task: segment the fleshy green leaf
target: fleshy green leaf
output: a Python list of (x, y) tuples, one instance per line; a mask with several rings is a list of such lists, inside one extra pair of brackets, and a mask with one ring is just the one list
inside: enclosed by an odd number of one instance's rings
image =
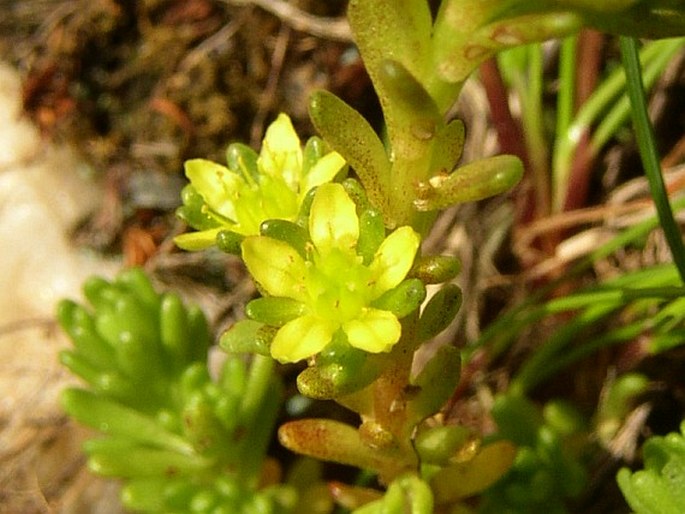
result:
[(141, 414), (135, 410), (121, 405), (116, 402), (98, 396), (82, 389), (70, 388), (62, 392), (61, 401), (63, 408), (72, 416), (81, 422), (106, 434), (123, 438), (160, 448), (164, 448), (185, 454), (192, 454), (193, 449), (184, 439), (163, 429), (151, 418)]
[(331, 146), (344, 157), (360, 178), (372, 203), (383, 213), (386, 200), (386, 192), (389, 185), (389, 177), (390, 165), (383, 145), (378, 137), (367, 121), (354, 109), (332, 94), (324, 91), (318, 91), (312, 95), (310, 106), (310, 116), (316, 128)]
[(508, 155), (501, 155), (474, 162), (459, 168), (451, 174), (446, 176), (438, 175), (421, 184), (418, 190), (418, 198), (414, 203), (416, 208), (421, 211), (427, 211), (441, 209), (460, 203), (479, 200), (505, 192), (517, 184), (523, 175), (523, 167), (521, 162), (518, 158)]

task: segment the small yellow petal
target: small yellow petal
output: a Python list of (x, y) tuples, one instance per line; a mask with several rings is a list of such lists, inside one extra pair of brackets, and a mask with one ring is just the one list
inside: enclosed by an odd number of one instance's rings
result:
[(323, 320), (311, 315), (305, 315), (286, 323), (277, 333), (271, 344), (270, 350), (272, 357), (283, 363), (300, 361), (318, 353), (331, 341), (333, 334), (337, 328), (337, 324)]
[(301, 301), (306, 301), (305, 280), (305, 264), (298, 252), (285, 242), (262, 236), (253, 236), (245, 238), (241, 246), (243, 259), (251, 275), (268, 293), (274, 296), (288, 297)]
[(225, 217), (235, 221), (236, 215), (233, 203), (239, 192), (245, 185), (241, 177), (220, 164), (204, 159), (192, 159), (185, 162), (185, 173), (187, 177), (211, 209)]
[(366, 308), (359, 317), (343, 324), (342, 327), (348, 338), (350, 345), (356, 348), (372, 353), (388, 352), (396, 342), (399, 340), (401, 333), (401, 325), (397, 318), (390, 312), (372, 308)]
[(262, 144), (262, 148), (258, 160), (258, 166), (261, 172), (270, 176), (283, 178), (291, 189), (296, 191), (300, 181), (302, 169), (302, 151), (299, 138), (293, 127), (291, 120), (286, 114), (281, 113), (273, 123), (268, 127)]
[(304, 186), (300, 192), (302, 197), (312, 188), (331, 181), (338, 174), (345, 164), (344, 158), (336, 152), (330, 152), (317, 161), (304, 179)]
[(312, 203), (309, 221), (310, 236), (317, 249), (324, 252), (332, 248), (337, 248), (343, 250), (353, 250), (359, 237), (359, 222), (356, 212), (356, 206), (345, 191), (342, 185), (335, 183), (328, 183), (320, 186), (317, 190)]
[(374, 291), (373, 295), (374, 299), (389, 290), (395, 287), (404, 279), (411, 268), (420, 243), (419, 235), (409, 226), (399, 228), (390, 234), (383, 242), (376, 253), (372, 262), (369, 266), (375, 279), (373, 286)]

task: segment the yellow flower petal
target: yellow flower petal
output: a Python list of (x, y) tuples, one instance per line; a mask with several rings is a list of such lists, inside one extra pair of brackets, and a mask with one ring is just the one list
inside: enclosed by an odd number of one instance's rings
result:
[(302, 301), (306, 301), (305, 270), (305, 264), (298, 252), (285, 242), (262, 236), (252, 236), (246, 238), (242, 244), (242, 257), (249, 271), (255, 280), (271, 295), (291, 298)]
[(325, 252), (333, 247), (342, 250), (353, 250), (359, 237), (359, 223), (354, 202), (349, 198), (342, 185), (335, 183), (328, 183), (320, 186), (314, 197), (310, 213), (309, 224), (310, 236), (316, 248), (320, 251)]
[(268, 127), (262, 144), (262, 148), (257, 162), (261, 173), (275, 177), (282, 177), (293, 191), (297, 191), (300, 182), (303, 157), (299, 139), (290, 119), (286, 114), (281, 113), (273, 123)]
[(372, 308), (366, 308), (359, 317), (343, 324), (342, 327), (348, 338), (350, 345), (356, 348), (372, 353), (388, 352), (396, 342), (399, 340), (401, 333), (401, 325), (396, 317), (390, 312)]
[(345, 164), (345, 161), (341, 155), (336, 152), (330, 152), (317, 161), (304, 179), (304, 184), (300, 192), (302, 198), (312, 188), (331, 181), (338, 174)]
[(311, 315), (305, 315), (286, 323), (277, 333), (271, 344), (270, 350), (272, 357), (283, 363), (294, 362), (307, 358), (319, 352), (331, 341), (333, 334), (337, 328), (337, 324), (323, 320)]
[(225, 217), (235, 221), (236, 215), (233, 202), (239, 192), (245, 185), (241, 177), (220, 164), (204, 159), (193, 159), (185, 162), (185, 174), (197, 191), (204, 199), (206, 203), (211, 209)]
[(404, 279), (411, 268), (420, 243), (419, 235), (409, 226), (403, 226), (391, 233), (381, 244), (369, 267), (375, 279), (373, 286), (373, 298), (376, 298), (385, 292), (395, 287)]

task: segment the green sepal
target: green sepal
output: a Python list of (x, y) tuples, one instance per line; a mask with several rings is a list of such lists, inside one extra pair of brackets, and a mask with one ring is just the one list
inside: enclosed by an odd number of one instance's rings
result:
[(417, 335), (418, 341), (425, 341), (434, 337), (447, 328), (454, 319), (462, 304), (463, 296), (461, 289), (456, 284), (446, 284), (432, 296), (424, 307), (419, 318)]
[(221, 348), (231, 353), (254, 353), (266, 356), (270, 356), (269, 346), (276, 333), (276, 329), (254, 320), (240, 320), (220, 336), (219, 344)]
[(283, 297), (262, 297), (251, 301), (246, 305), (245, 310), (246, 315), (251, 319), (264, 324), (272, 326), (279, 327), (290, 321), (303, 315), (306, 311), (306, 306), (299, 301)]
[(233, 143), (228, 146), (226, 153), (227, 166), (231, 171), (241, 174), (248, 184), (253, 184), (257, 183), (259, 179), (258, 158), (258, 154), (250, 147), (242, 143)]
[(225, 253), (233, 255), (240, 255), (241, 251), (241, 244), (245, 237), (245, 236), (230, 230), (218, 230), (215, 236), (215, 240), (214, 241), (218, 249)]
[(297, 378), (298, 390), (307, 397), (318, 399), (332, 399), (347, 395), (362, 389), (375, 380), (382, 371), (388, 360), (388, 354), (370, 354), (352, 347), (348, 344), (342, 331), (337, 331), (333, 340), (317, 356), (315, 364), (302, 371)]
[(307, 192), (302, 201), (300, 207), (295, 223), (302, 228), (307, 229), (309, 216), (314, 197), (318, 188), (318, 186), (312, 188)]
[(194, 450), (182, 437), (168, 432), (158, 425), (155, 420), (133, 409), (121, 405), (115, 401), (103, 398), (83, 389), (69, 388), (62, 392), (60, 399), (61, 405), (66, 412), (80, 422), (111, 436), (127, 439), (133, 442), (170, 450), (190, 455)]
[(399, 285), (383, 294), (371, 304), (373, 307), (391, 312), (399, 319), (403, 318), (416, 310), (421, 304), (426, 296), (426, 290), (422, 281), (418, 279), (407, 279), (400, 283)]
[(183, 205), (176, 209), (176, 216), (194, 229), (202, 231), (214, 229), (220, 226), (219, 221), (214, 217), (209, 215), (205, 207), (205, 199), (200, 195), (192, 184), (188, 184), (183, 189), (181, 193), (181, 198)]
[(123, 478), (140, 478), (145, 477), (191, 475), (204, 471), (211, 465), (211, 461), (192, 453), (181, 453), (176, 451), (140, 445), (135, 442), (124, 439), (95, 439), (84, 442), (83, 449), (89, 457), (88, 464), (89, 469), (99, 475)]
[(420, 211), (440, 210), (456, 204), (484, 199), (507, 191), (519, 182), (523, 175), (523, 165), (517, 157), (509, 155), (499, 155), (493, 157), (482, 159), (458, 168), (449, 175), (436, 175), (428, 180), (419, 184), (417, 188), (417, 199), (413, 201), (415, 208)]
[(306, 229), (295, 223), (286, 220), (278, 219), (271, 219), (263, 222), (260, 226), (260, 235), (279, 240), (287, 243), (291, 246), (304, 258), (306, 258), (307, 248), (309, 244), (309, 235)]
[(346, 368), (339, 364), (331, 363), (324, 365), (308, 367), (297, 376), (297, 387), (301, 394), (310, 398), (322, 400), (339, 398), (351, 394), (364, 388), (376, 379), (382, 371), (381, 363), (374, 356), (369, 358), (370, 362), (359, 368)]
[(357, 213), (359, 215), (363, 212), (371, 207), (368, 200), (364, 187), (354, 178), (348, 178), (341, 182), (341, 183), (346, 193), (355, 204)]
[(416, 261), (409, 273), (409, 276), (418, 278), (425, 284), (436, 284), (446, 282), (451, 280), (457, 276), (461, 270), (461, 263), (457, 257), (445, 255), (432, 255), (430, 256), (420, 256)]
[(367, 209), (362, 212), (359, 218), (360, 233), (356, 248), (358, 255), (362, 256), (364, 265), (367, 265), (372, 262), (374, 256), (385, 238), (386, 234), (384, 223), (381, 214), (374, 209)]
[(302, 172), (305, 177), (313, 167), (328, 151), (327, 145), (324, 140), (317, 136), (312, 136), (307, 141), (303, 149), (303, 153)]
[(422, 463), (434, 464), (444, 466), (448, 464), (457, 451), (473, 439), (473, 435), (472, 431), (465, 427), (460, 425), (444, 425), (432, 427), (425, 429), (418, 434), (414, 442), (414, 446)]
[(389, 185), (390, 164), (384, 146), (370, 125), (358, 112), (331, 93), (324, 91), (317, 91), (312, 95), (310, 103), (310, 116), (314, 125), (318, 131), (332, 147), (336, 151), (342, 155), (359, 177), (372, 204), (382, 212), (387, 210), (387, 192)]
[(417, 388), (408, 403), (408, 418), (417, 423), (429, 416), (437, 413), (454, 392), (459, 382), (461, 366), (461, 356), (459, 351), (455, 346), (445, 345), (440, 347), (419, 373), (410, 380), (410, 384)]

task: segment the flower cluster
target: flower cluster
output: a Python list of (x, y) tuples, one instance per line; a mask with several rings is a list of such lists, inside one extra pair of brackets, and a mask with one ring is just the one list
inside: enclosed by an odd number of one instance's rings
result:
[(261, 235), (247, 237), (242, 244), (242, 256), (251, 274), (267, 297), (253, 301), (247, 312), (261, 322), (259, 312), (269, 312), (269, 321), (273, 324), (273, 311), (281, 312), (281, 325), (270, 346), (271, 356), (282, 362), (295, 362), (321, 352), (335, 337), (343, 336), (352, 347), (372, 353), (388, 352), (400, 338), (401, 328), (398, 318), (406, 309), (394, 309), (384, 302), (404, 281), (412, 266), (420, 241), (419, 235), (409, 226), (399, 228), (380, 241), (367, 260), (359, 253), (360, 223), (355, 204), (340, 183), (322, 184), (315, 192), (308, 221), (309, 242), (300, 251), (285, 241)]
[(344, 169), (345, 160), (336, 152), (327, 152), (325, 145), (319, 138), (314, 137), (308, 140), (304, 150), (288, 116), (281, 113), (268, 128), (259, 155), (247, 146), (237, 143), (231, 144), (227, 151), (227, 166), (203, 159), (193, 159), (186, 162), (185, 171), (190, 183), (183, 192), (183, 205), (178, 211), (178, 216), (200, 231), (179, 235), (174, 241), (179, 247), (189, 250), (200, 250), (214, 245), (218, 234), (223, 231), (229, 231), (243, 236), (259, 234), (260, 223), (269, 219), (294, 220), (307, 194), (312, 188), (330, 181)]

